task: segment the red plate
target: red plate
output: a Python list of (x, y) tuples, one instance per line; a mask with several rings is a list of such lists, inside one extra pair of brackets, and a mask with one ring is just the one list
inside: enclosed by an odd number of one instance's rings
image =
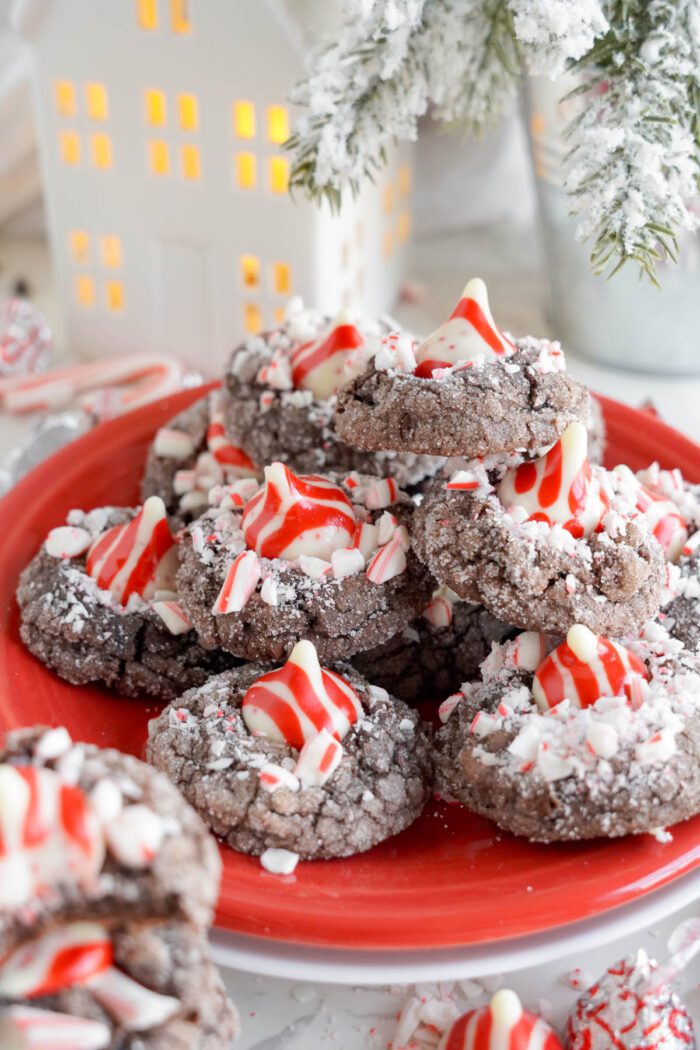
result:
[[(224, 850), (224, 876), (217, 923), (228, 930), (307, 945), (377, 949), (441, 948), (481, 944), (540, 932), (600, 913), (637, 898), (700, 866), (700, 817), (673, 829), (673, 841), (662, 846), (649, 836), (589, 844), (543, 847), (498, 832), (492, 824), (455, 806), (433, 805), (409, 831), (367, 854), (348, 860), (300, 864), (293, 876), (282, 878), (265, 873), (256, 860)], [(18, 615), (14, 595), (19, 571), (29, 561), (50, 528), (62, 522), (69, 508), (137, 502), (138, 480), (148, 442), (157, 427), (196, 398), (199, 392), (188, 391), (99, 427), (43, 463), (0, 503), (0, 556), (1, 634), (0, 726), (7, 728), (38, 722), (67, 725), (74, 737), (140, 754), (155, 705), (122, 699), (96, 688), (74, 688), (54, 676), (24, 650), (18, 636)], [(623, 460), (636, 469), (657, 458), (666, 467), (679, 466), (690, 480), (700, 481), (700, 447), (659, 421), (616, 402), (604, 400), (612, 463)]]

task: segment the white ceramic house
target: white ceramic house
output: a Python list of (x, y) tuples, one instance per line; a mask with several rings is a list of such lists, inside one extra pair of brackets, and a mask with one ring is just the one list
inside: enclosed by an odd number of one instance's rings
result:
[[(300, 0), (33, 0), (17, 0), (14, 25), (31, 45), (42, 171), (56, 275), (64, 308), (68, 345), (81, 356), (138, 350), (174, 352), (209, 372), (221, 364), (236, 339), (274, 323), (291, 293), (332, 313), (343, 305), (377, 314), (390, 308), (396, 298), (411, 221), (411, 151), (397, 153), (375, 186), (368, 186), (357, 201), (346, 201), (339, 217), (287, 195), (289, 159), (282, 147), (294, 116), (284, 101), (290, 87), (302, 74), (310, 40), (301, 26), (310, 6)], [(310, 5), (320, 17), (334, 7), (334, 0)]]

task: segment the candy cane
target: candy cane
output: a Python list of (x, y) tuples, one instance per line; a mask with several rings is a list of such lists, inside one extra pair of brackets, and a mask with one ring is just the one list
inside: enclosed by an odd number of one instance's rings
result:
[(467, 283), (457, 306), (448, 320), (422, 342), (416, 352), (415, 357), (418, 364), (414, 374), (420, 378), (429, 378), (436, 369), (449, 368), (458, 363), (471, 362), (478, 356), (482, 356), (488, 361), (494, 361), (514, 352), (517, 348), (503, 334), (496, 325), (490, 309), (486, 284), (476, 277)]
[(318, 400), (325, 400), (332, 396), (346, 380), (345, 364), (349, 354), (363, 344), (363, 338), (360, 332), (342, 312), (335, 320), (330, 331), (320, 338), (303, 344), (294, 350), (291, 356), (292, 380), (295, 388), (310, 390)]
[(61, 926), (17, 948), (0, 963), (0, 996), (9, 999), (30, 999), (53, 995), (71, 987), (85, 984), (111, 966), (113, 955), (111, 939), (105, 927), (94, 922), (75, 922)]
[(561, 1043), (552, 1028), (542, 1019), (523, 1009), (517, 995), (508, 989), (501, 989), (494, 995), (489, 1005), (466, 1013), (445, 1033), (438, 1046), (438, 1050), (562, 1050)]
[(89, 986), (91, 992), (109, 1014), (128, 1032), (147, 1031), (163, 1024), (181, 1010), (181, 1004), (178, 999), (155, 992), (145, 987), (117, 969), (110, 968), (91, 981)]
[(176, 541), (169, 528), (164, 503), (159, 496), (150, 496), (141, 509), (130, 522), (109, 528), (91, 546), (86, 563), (86, 571), (103, 590), (109, 590), (120, 603), (125, 604), (132, 593), (148, 599), (158, 590), (175, 591), (174, 578), (177, 567)]

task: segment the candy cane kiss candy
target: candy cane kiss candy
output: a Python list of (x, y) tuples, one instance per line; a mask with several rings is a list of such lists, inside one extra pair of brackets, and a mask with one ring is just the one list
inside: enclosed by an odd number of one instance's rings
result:
[(50, 930), (43, 935), (22, 945), (0, 962), (0, 997), (12, 999), (29, 999), (52, 995), (70, 987), (85, 984), (110, 967), (113, 955), (111, 939), (105, 927), (95, 922), (73, 922)]
[(515, 993), (507, 989), (501, 989), (494, 995), (489, 1005), (469, 1012), (457, 1020), (438, 1044), (438, 1050), (562, 1050), (561, 1043), (553, 1030), (545, 1021), (524, 1009)]
[(467, 283), (457, 306), (449, 319), (419, 345), (415, 355), (418, 366), (414, 374), (423, 378), (430, 377), (437, 368), (449, 368), (457, 363), (473, 361), (475, 357), (482, 356), (488, 361), (496, 360), (514, 352), (516, 348), (501, 332), (496, 325), (490, 310), (486, 285), (480, 278), (474, 278)]
[(177, 566), (176, 542), (170, 531), (163, 501), (159, 496), (150, 496), (135, 517), (128, 523), (111, 527), (96, 540), (88, 553), (86, 571), (103, 590), (109, 590), (120, 604), (125, 604), (133, 593), (147, 600), (159, 590), (174, 591)]
[(345, 314), (341, 313), (337, 316), (329, 333), (318, 339), (303, 344), (293, 351), (291, 358), (293, 384), (295, 388), (310, 390), (318, 400), (328, 399), (347, 381), (346, 362), (350, 354), (364, 342), (360, 332), (349, 320)]

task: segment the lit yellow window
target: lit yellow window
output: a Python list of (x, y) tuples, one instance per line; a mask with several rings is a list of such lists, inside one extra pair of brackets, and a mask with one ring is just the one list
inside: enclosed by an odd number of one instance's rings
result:
[(137, 19), (139, 27), (144, 30), (155, 30), (158, 26), (158, 17), (157, 0), (137, 0)]
[(388, 183), (384, 188), (383, 195), (383, 210), (385, 214), (389, 214), (393, 211), (394, 203), (394, 193), (392, 184)]
[(74, 116), (76, 112), (76, 94), (74, 84), (66, 80), (57, 80), (54, 84), (54, 101), (56, 112), (62, 116)]
[(102, 266), (108, 269), (119, 269), (122, 264), (122, 250), (121, 239), (115, 235), (104, 235), (99, 238), (100, 258)]
[(92, 162), (95, 167), (105, 169), (112, 167), (112, 146), (111, 137), (104, 133), (95, 133), (90, 136)]
[(149, 140), (148, 147), (149, 167), (152, 174), (160, 176), (168, 175), (170, 168), (170, 161), (168, 145), (164, 140)]
[(280, 144), (286, 142), (289, 137), (289, 120), (287, 108), (283, 106), (276, 105), (274, 106), (269, 106), (267, 110), (268, 138), (271, 143)]
[(89, 255), (89, 237), (86, 231), (79, 230), (75, 231), (71, 231), (68, 238), (70, 255), (73, 261), (79, 263), (87, 263)]
[(240, 258), (241, 278), (242, 282), (245, 287), (252, 288), (258, 287), (260, 282), (260, 263), (258, 257), (251, 255), (242, 255)]
[(397, 237), (399, 242), (403, 243), (407, 241), (410, 235), (411, 225), (411, 217), (410, 212), (404, 211), (399, 214), (397, 222)]
[(411, 168), (409, 164), (405, 164), (400, 167), (398, 174), (398, 186), (399, 196), (404, 198), (410, 195), (411, 189)]
[(189, 14), (189, 4), (188, 0), (170, 0), (171, 27), (173, 32), (179, 34), (186, 34), (191, 32), (192, 26), (191, 20)]
[(287, 192), (289, 180), (289, 162), (286, 157), (274, 156), (269, 159), (269, 187), (272, 192), (278, 194), (283, 194)]
[(195, 95), (182, 93), (178, 97), (178, 101), (179, 121), (181, 129), (187, 131), (196, 131), (198, 126), (198, 103)]
[(260, 333), (262, 326), (261, 310), (257, 304), (247, 303), (244, 307), (244, 322), (245, 330), (250, 333), (255, 334)]
[(181, 164), (182, 174), (185, 179), (191, 181), (198, 180), (201, 176), (200, 152), (198, 146), (189, 143), (182, 146), (181, 151)]
[(76, 131), (64, 131), (59, 133), (59, 143), (62, 160), (64, 164), (71, 165), (76, 165), (80, 163), (81, 152), (80, 147), (80, 140)]
[(108, 119), (108, 97), (106, 88), (104, 84), (96, 83), (89, 83), (85, 85), (85, 92), (87, 112), (89, 117), (94, 120), (104, 120)]
[(281, 295), (287, 295), (291, 293), (292, 284), (291, 279), (291, 268), (288, 263), (277, 262), (273, 264), (273, 284), (275, 293)]
[(236, 160), (236, 180), (238, 187), (246, 189), (250, 189), (255, 187), (257, 179), (257, 173), (256, 158), (253, 153), (237, 153)]
[(167, 116), (166, 97), (164, 91), (157, 89), (147, 89), (144, 93), (145, 111), (147, 123), (153, 126), (162, 126), (166, 124)]
[(234, 130), (237, 137), (244, 139), (251, 139), (255, 137), (256, 131), (255, 108), (252, 102), (242, 100), (234, 102)]
[(124, 287), (122, 282), (118, 280), (108, 280), (105, 284), (105, 304), (108, 310), (113, 311), (121, 311), (124, 307)]
[(286, 312), (285, 307), (281, 306), (276, 308), (273, 313), (274, 324), (280, 325), (283, 324), (285, 320)]
[(95, 297), (95, 286), (93, 278), (88, 275), (78, 275), (75, 280), (75, 297), (77, 304), (83, 307), (89, 307), (94, 305)]
[(382, 244), (382, 250), (383, 258), (386, 260), (390, 259), (393, 253), (393, 249), (394, 247), (392, 234), (390, 230), (387, 230), (384, 234)]

